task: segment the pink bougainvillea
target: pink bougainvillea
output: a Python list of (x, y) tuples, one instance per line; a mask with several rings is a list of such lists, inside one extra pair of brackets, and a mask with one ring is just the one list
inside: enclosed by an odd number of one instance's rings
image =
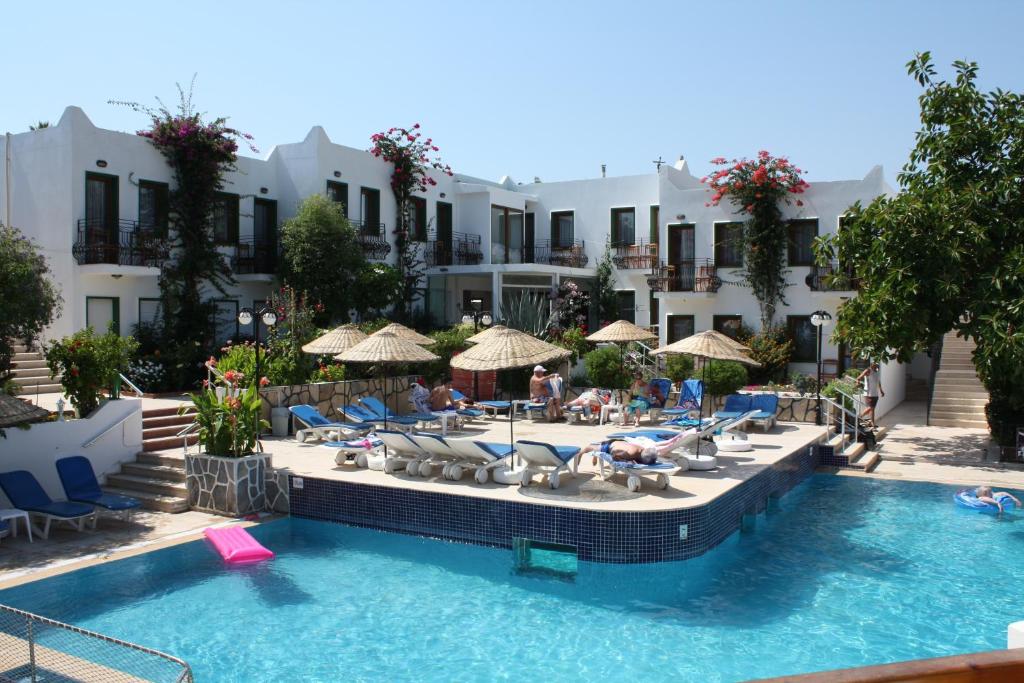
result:
[[(755, 159), (727, 159), (720, 157), (711, 160), (712, 164), (721, 168), (708, 176), (701, 178), (701, 182), (707, 184), (711, 196), (705, 206), (718, 206), (722, 200), (727, 198), (743, 212), (753, 214), (761, 204), (775, 206), (781, 201), (791, 203), (791, 195), (800, 195), (809, 188), (809, 184), (800, 177), (803, 170), (793, 165), (784, 157), (773, 157), (767, 150), (761, 150)], [(803, 206), (802, 200), (795, 199), (796, 206)]]

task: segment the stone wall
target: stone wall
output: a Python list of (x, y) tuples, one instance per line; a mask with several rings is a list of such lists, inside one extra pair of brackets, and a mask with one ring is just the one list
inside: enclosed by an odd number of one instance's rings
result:
[(238, 516), (263, 511), (267, 508), (266, 481), (272, 469), (270, 453), (263, 453), (236, 458), (213, 456), (203, 454), (189, 454), (185, 455), (186, 483), (191, 509), (233, 516)]
[(355, 405), (360, 397), (373, 396), (383, 401), (387, 398), (387, 405), (393, 411), (399, 414), (410, 412), (411, 408), (408, 397), (411, 386), (417, 375), (385, 378), (373, 378), (330, 383), (319, 383), (285, 386), (271, 386), (260, 391), (263, 402), (263, 417), (269, 421), (271, 408), (281, 406), (285, 407), (306, 404), (315, 406), (322, 415), (331, 419), (339, 415), (340, 407), (346, 403)]
[(285, 514), (290, 514), (289, 487), (289, 474), (287, 470), (277, 470), (273, 468), (268, 468), (266, 482), (266, 492), (267, 510)]

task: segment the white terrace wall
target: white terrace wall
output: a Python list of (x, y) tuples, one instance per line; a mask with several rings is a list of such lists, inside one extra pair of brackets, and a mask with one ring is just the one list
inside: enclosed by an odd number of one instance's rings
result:
[[(62, 500), (65, 496), (55, 466), (57, 459), (72, 455), (85, 455), (89, 460), (102, 484), (105, 474), (118, 472), (121, 463), (133, 461), (142, 447), (142, 403), (136, 399), (122, 399), (107, 402), (88, 418), (35, 424), (24, 430), (12, 428), (6, 429), (6, 439), (0, 439), (0, 471), (27, 470), (33, 474), (51, 498)], [(100, 438), (88, 447), (83, 445), (102, 434)], [(6, 497), (0, 494), (4, 507), (9, 507)]]

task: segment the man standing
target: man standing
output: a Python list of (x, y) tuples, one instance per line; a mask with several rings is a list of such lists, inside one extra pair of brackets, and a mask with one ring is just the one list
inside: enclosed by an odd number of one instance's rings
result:
[(547, 404), (546, 414), (550, 422), (563, 418), (560, 397), (560, 392), (555, 387), (560, 389), (561, 379), (557, 373), (546, 375), (546, 369), (540, 365), (536, 365), (530, 380), (530, 397), (532, 401)]
[(857, 378), (858, 383), (864, 380), (865, 386), (865, 398), (866, 406), (864, 410), (861, 414), (862, 418), (868, 415), (870, 427), (875, 428), (875, 410), (880, 397), (886, 396), (880, 382), (880, 370), (877, 362), (872, 362)]

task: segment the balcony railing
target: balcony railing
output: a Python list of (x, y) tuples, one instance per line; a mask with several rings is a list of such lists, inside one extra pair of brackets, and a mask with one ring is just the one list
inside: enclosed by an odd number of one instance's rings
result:
[(357, 239), (367, 258), (378, 260), (383, 260), (391, 252), (391, 246), (387, 238), (385, 223), (370, 223), (360, 220), (350, 220), (349, 222), (357, 232)]
[(610, 245), (613, 251), (612, 260), (615, 266), (620, 269), (642, 269), (653, 270), (658, 263), (658, 244), (641, 241), (637, 243), (620, 243)]
[(648, 278), (648, 284), (653, 292), (681, 292), (716, 293), (723, 283), (717, 275), (716, 267), (713, 261), (709, 259), (683, 261), (671, 264), (660, 264)]
[(483, 256), (481, 245), (481, 236), (455, 232), (450, 240), (436, 240), (436, 234), (432, 235), (432, 239), (426, 242), (425, 259), (427, 267), (458, 265), (476, 265), (481, 263)]
[(168, 247), (162, 232), (142, 227), (135, 221), (124, 220), (112, 221), (101, 219), (80, 219), (77, 223), (77, 233), (72, 252), (77, 263), (81, 265), (96, 264), (109, 264), (125, 266), (159, 267), (168, 257)]
[(278, 250), (277, 243), (253, 238), (238, 239), (236, 247), (236, 252), (232, 260), (232, 268), (235, 273), (240, 275), (253, 274), (272, 274), (276, 273)]
[(550, 240), (540, 240), (535, 242), (533, 248), (523, 247), (523, 262), (545, 264), (569, 267), (582, 268), (588, 264), (589, 259), (585, 252), (585, 243), (581, 240), (574, 240), (570, 243), (554, 243)]
[(835, 261), (822, 266), (816, 264), (811, 267), (811, 273), (806, 277), (805, 281), (810, 290), (815, 292), (832, 291), (853, 291), (859, 288), (859, 282), (854, 276), (852, 268), (842, 267)]

